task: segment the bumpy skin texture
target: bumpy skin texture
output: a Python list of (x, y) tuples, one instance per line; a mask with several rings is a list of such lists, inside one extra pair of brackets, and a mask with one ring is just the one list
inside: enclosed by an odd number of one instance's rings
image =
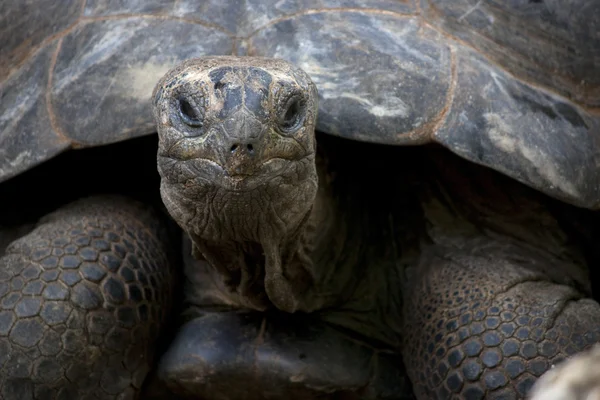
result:
[(566, 284), (553, 283), (534, 263), (549, 261), (532, 256), (519, 248), (491, 240), (466, 243), (467, 247), (462, 249), (445, 249), (439, 254), (440, 248), (427, 250), (434, 254), (419, 265), (413, 289), (407, 293), (406, 338), (404, 355), (418, 398), (448, 398), (452, 393), (470, 399), (496, 398), (517, 399), (525, 396), (537, 378), (558, 362), (588, 348), (600, 340), (600, 305)]
[(169, 308), (172, 294), (172, 279), (170, 243), (163, 224), (155, 213), (137, 203), (123, 198), (106, 196), (87, 198), (68, 205), (44, 217), (31, 232), (10, 244), (0, 262), (0, 398), (8, 400), (27, 399), (134, 399), (138, 397), (144, 380), (153, 363), (154, 347)]

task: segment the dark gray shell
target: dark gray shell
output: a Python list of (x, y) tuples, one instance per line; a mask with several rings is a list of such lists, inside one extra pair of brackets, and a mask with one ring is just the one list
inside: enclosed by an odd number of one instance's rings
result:
[(209, 54), (245, 54), (286, 58), (307, 71), (318, 85), (321, 101), (318, 130), (353, 139), (397, 145), (437, 142), (475, 163), (486, 165), (553, 196), (581, 206), (600, 209), (600, 2), (583, 0), (453, 0), (283, 0), (197, 1), (136, 0), (38, 1), (4, 0), (0, 9), (0, 86), (0, 182), (72, 147), (77, 148), (110, 143), (154, 132), (149, 98), (155, 82), (167, 70), (184, 59)]

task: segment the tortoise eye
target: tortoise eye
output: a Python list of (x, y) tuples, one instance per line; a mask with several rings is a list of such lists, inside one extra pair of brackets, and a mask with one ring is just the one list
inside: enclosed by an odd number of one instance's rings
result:
[(288, 103), (282, 114), (280, 121), (280, 129), (284, 132), (291, 132), (299, 128), (302, 122), (304, 114), (304, 103), (300, 98), (294, 97)]
[(185, 99), (180, 99), (178, 103), (180, 116), (185, 124), (191, 127), (202, 127), (202, 117), (190, 103), (190, 102)]

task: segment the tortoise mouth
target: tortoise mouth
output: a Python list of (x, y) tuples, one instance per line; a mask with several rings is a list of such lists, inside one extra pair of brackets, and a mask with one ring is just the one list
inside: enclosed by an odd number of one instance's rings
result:
[[(183, 160), (162, 156), (170, 160), (169, 165), (170, 169), (180, 168), (184, 174), (186, 185), (190, 185), (190, 181), (200, 186), (207, 186), (216, 187), (231, 192), (246, 192), (255, 190), (262, 186), (267, 185), (275, 179), (279, 177), (285, 177), (291, 174), (295, 167), (310, 156), (306, 156), (300, 159), (290, 159), (279, 157), (272, 157), (250, 168), (243, 170), (237, 170), (225, 167), (210, 159), (200, 157), (191, 159)], [(164, 174), (167, 177), (172, 174)]]

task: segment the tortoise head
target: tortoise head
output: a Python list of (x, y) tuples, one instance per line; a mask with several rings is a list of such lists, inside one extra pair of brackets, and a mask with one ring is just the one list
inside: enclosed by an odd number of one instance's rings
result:
[(266, 296), (279, 307), (295, 311), (297, 301), (290, 298), (293, 289), (282, 283), (286, 276), (306, 282), (310, 281), (310, 272), (303, 267), (283, 272), (289, 263), (280, 260), (293, 257), (316, 196), (318, 183), (315, 161), (316, 145), (314, 133), (318, 98), (316, 87), (306, 73), (283, 60), (247, 57), (216, 56), (189, 60), (169, 71), (158, 83), (153, 94), (154, 116), (159, 136), (158, 167), (161, 178), (161, 195), (170, 214), (189, 235), (197, 252), (224, 275), (228, 286), (249, 300), (251, 307), (264, 309)]

